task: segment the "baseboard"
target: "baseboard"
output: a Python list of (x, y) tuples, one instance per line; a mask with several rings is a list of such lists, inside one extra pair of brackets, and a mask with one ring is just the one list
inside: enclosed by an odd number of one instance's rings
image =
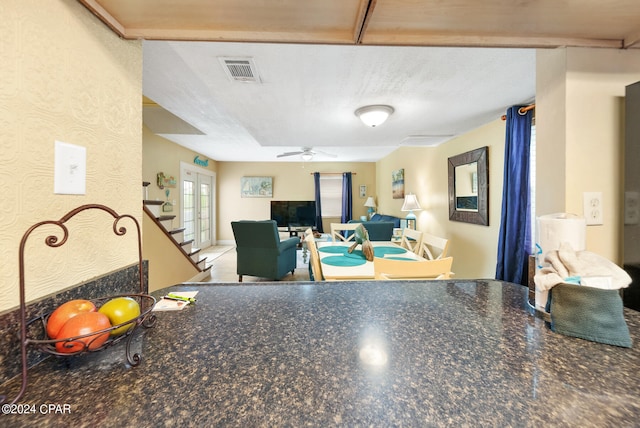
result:
[(235, 240), (217, 240), (216, 243), (217, 246), (224, 246), (228, 245), (231, 246), (235, 246)]
[(198, 274), (186, 281), (187, 282), (201, 282), (206, 279), (209, 278), (210, 278), (210, 269), (202, 272), (199, 272)]

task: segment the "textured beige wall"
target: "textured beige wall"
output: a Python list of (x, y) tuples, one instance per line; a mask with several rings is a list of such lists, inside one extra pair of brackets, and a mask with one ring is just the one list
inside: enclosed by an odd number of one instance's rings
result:
[(624, 135), (624, 106), (625, 86), (640, 81), (640, 51), (632, 50), (569, 48), (538, 52), (537, 140), (538, 154), (538, 172), (537, 215), (559, 212), (568, 212), (583, 215), (583, 192), (603, 192), (603, 225), (587, 226), (586, 248), (617, 263), (622, 263), (622, 215)]
[(148, 215), (143, 214), (142, 226), (145, 231), (143, 238), (144, 258), (149, 261), (149, 290), (150, 292), (187, 281), (196, 276), (199, 272), (175, 245), (167, 238), (165, 234)]
[[(0, 70), (0, 178), (4, 199), (0, 207), (0, 250), (3, 260), (0, 276), (0, 310), (16, 307), (19, 302), (18, 250), (21, 237), (30, 226), (43, 220), (56, 220), (73, 208), (88, 203), (104, 204), (121, 213), (131, 214), (141, 221), (141, 107), (142, 51), (141, 42), (121, 40), (77, 1), (69, 0), (4, 0), (0, 6), (0, 55), (2, 62)], [(135, 227), (129, 227), (128, 242), (114, 236), (107, 216), (100, 211), (82, 215), (69, 225), (71, 234), (65, 247), (50, 249), (43, 244), (43, 234), (30, 237), (26, 250), (27, 301), (37, 298), (136, 262)], [(86, 195), (54, 195), (53, 190), (54, 140), (87, 147)]]
[[(423, 210), (415, 212), (417, 219), (417, 229), (432, 234), (450, 239), (450, 255), (454, 257), (453, 270), (456, 278), (493, 278), (495, 273), (498, 233), (500, 220), (504, 150), (505, 122), (499, 119), (437, 147), (427, 148), (404, 147), (397, 150), (377, 163), (377, 182), (379, 206), (380, 212), (404, 218), (407, 213), (401, 211), (403, 199), (393, 199), (391, 191), (391, 171), (404, 167), (405, 185), (405, 193), (415, 193)], [(489, 146), (489, 227), (453, 221), (449, 221), (448, 200), (448, 158), (484, 146)]]
[[(218, 162), (218, 240), (234, 242), (233, 233), (231, 227), (231, 221), (237, 220), (266, 219), (270, 218), (270, 200), (314, 200), (314, 189), (313, 172), (335, 173), (350, 172), (357, 173), (353, 178), (353, 207), (355, 219), (366, 214), (367, 208), (363, 206), (367, 198), (360, 198), (358, 193), (360, 184), (367, 185), (369, 195), (375, 194), (375, 163), (366, 163), (332, 162), (328, 163), (268, 162), (264, 163), (250, 162)], [(240, 184), (242, 176), (273, 176), (273, 198), (241, 198), (240, 193)]]
[(148, 187), (148, 198), (151, 200), (166, 200), (165, 190), (159, 188), (157, 184), (157, 174), (162, 171), (167, 177), (171, 176), (175, 177), (178, 182), (176, 188), (169, 188), (170, 192), (169, 201), (177, 201), (172, 212), (167, 214), (175, 215), (176, 217), (172, 224), (175, 229), (181, 226), (181, 213), (180, 164), (183, 162), (194, 165), (193, 160), (198, 154), (202, 160), (209, 159), (209, 164), (207, 168), (197, 165), (198, 168), (205, 169), (214, 173), (217, 171), (217, 162), (200, 154), (183, 147), (153, 133), (145, 126), (143, 126), (142, 178), (142, 181), (147, 181), (151, 183)]

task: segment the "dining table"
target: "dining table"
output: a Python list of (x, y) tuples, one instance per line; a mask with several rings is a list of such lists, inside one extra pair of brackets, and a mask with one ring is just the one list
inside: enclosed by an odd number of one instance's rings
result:
[[(349, 254), (349, 248), (355, 243), (352, 241), (329, 241), (327, 242), (317, 242), (318, 252), (320, 260), (323, 277), (327, 280), (362, 280), (375, 278), (374, 263), (367, 260), (362, 250), (362, 245), (358, 244)], [(397, 259), (409, 261), (422, 260), (427, 260), (422, 257), (410, 251), (391, 241), (370, 241), (373, 247), (375, 257), (380, 257)]]

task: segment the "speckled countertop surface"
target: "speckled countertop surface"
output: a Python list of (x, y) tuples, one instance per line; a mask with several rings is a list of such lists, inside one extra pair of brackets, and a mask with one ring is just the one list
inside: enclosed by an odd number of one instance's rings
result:
[[(133, 426), (138, 427), (181, 426), (350, 426), (638, 426), (640, 422), (640, 313), (624, 309), (634, 343), (630, 350), (553, 334), (543, 320), (526, 311), (527, 288), (494, 281), (437, 281), (427, 284), (418, 282), (272, 283), (236, 285), (181, 285), (172, 289), (199, 289), (197, 304), (182, 311), (159, 313), (156, 327), (135, 333), (133, 349), (141, 352), (144, 361), (136, 368), (125, 366), (124, 343), (105, 351), (78, 358), (50, 359), (30, 370), (27, 390), (20, 402), (36, 406), (36, 414), (0, 416), (0, 426)], [(56, 414), (55, 409), (40, 411), (41, 404), (69, 405), (70, 413)], [(15, 390), (19, 382), (13, 381), (4, 388)]]

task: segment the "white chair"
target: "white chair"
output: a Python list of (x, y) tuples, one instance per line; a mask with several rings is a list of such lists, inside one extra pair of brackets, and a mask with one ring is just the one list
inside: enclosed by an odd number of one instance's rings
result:
[(453, 274), (451, 270), (453, 258), (449, 257), (436, 260), (422, 260), (418, 261), (414, 260), (399, 260), (397, 259), (374, 257), (374, 265), (375, 279), (379, 280), (402, 279), (430, 280), (437, 279), (449, 279)]
[(361, 223), (331, 223), (330, 228), (331, 226), (331, 237), (333, 242), (340, 241), (350, 241), (354, 240), (355, 234), (353, 233), (349, 234), (349, 236), (345, 238), (341, 232), (344, 231), (354, 231)]
[(416, 254), (420, 254), (421, 246), (422, 242), (423, 232), (419, 231), (406, 227), (405, 227), (402, 234), (401, 239), (400, 246)]
[(320, 281), (324, 280), (320, 260), (319, 254), (313, 234), (312, 233), (305, 236), (305, 242), (309, 252), (309, 262), (311, 267), (311, 271), (313, 275), (313, 281)]
[(417, 254), (428, 260), (435, 260), (447, 257), (448, 250), (449, 246), (449, 240), (444, 238), (439, 237), (425, 233), (423, 233), (422, 240), (420, 247), (420, 250)]

